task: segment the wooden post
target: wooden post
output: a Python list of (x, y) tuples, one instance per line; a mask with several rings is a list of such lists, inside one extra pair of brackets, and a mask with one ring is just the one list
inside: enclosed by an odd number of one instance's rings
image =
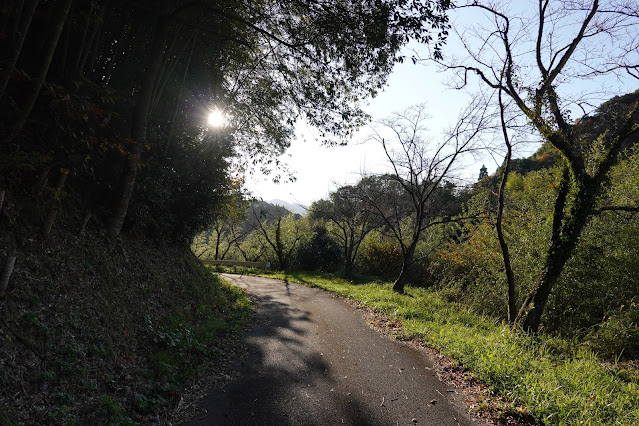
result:
[(4, 292), (7, 289), (10, 277), (13, 271), (14, 266), (17, 258), (16, 256), (10, 256), (7, 260), (0, 276), (0, 292)]
[(59, 207), (56, 202), (55, 205), (51, 208), (47, 217), (43, 225), (42, 230), (43, 237), (46, 239), (50, 233), (59, 209)]
[(86, 227), (91, 217), (91, 212), (88, 210), (86, 210), (83, 217), (78, 235), (83, 235)]

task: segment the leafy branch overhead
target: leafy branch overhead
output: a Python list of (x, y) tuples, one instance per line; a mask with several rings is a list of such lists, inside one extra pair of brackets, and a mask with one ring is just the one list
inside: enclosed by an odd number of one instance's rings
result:
[[(429, 43), (439, 52), (446, 37), (448, 1), (414, 2), (405, 0), (363, 1), (184, 0), (117, 2), (106, 0), (86, 2), (27, 0), (24, 7), (9, 7), (1, 19), (2, 28), (18, 28), (0, 48), (0, 57), (10, 59), (0, 72), (0, 132), (3, 176), (17, 176), (28, 170), (29, 178), (63, 167), (71, 171), (67, 189), (86, 199), (87, 208), (98, 213), (111, 241), (133, 224), (180, 239), (193, 237), (195, 228), (204, 228), (211, 216), (205, 212), (227, 191), (231, 173), (243, 174), (260, 167), (279, 179), (280, 156), (290, 144), (296, 122), (302, 118), (317, 128), (327, 144), (345, 143), (355, 130), (369, 119), (360, 104), (385, 86), (389, 74), (400, 57), (400, 48), (411, 40)], [(226, 120), (224, 128), (206, 129), (208, 109), (219, 109)], [(69, 120), (68, 111), (77, 111), (82, 120)], [(1, 181), (2, 186), (22, 185), (22, 181)], [(5, 159), (30, 158), (25, 164)], [(193, 209), (183, 209), (185, 203), (192, 203)], [(184, 210), (197, 212), (188, 218)]]

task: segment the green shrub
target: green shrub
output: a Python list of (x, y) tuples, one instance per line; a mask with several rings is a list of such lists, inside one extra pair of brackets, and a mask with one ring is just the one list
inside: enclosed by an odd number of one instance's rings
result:
[(297, 250), (295, 263), (298, 268), (308, 271), (329, 272), (334, 272), (339, 269), (342, 259), (342, 252), (340, 247), (336, 241), (330, 237), (325, 227), (321, 226), (316, 226), (313, 231), (313, 235), (309, 240), (303, 241), (301, 246)]
[(388, 279), (395, 278), (401, 269), (402, 261), (401, 252), (396, 242), (384, 237), (379, 233), (372, 232), (366, 239), (361, 246), (358, 262), (358, 269), (364, 274)]
[(586, 337), (586, 343), (590, 345), (594, 350), (608, 358), (621, 357), (632, 359), (639, 359), (639, 301), (632, 301), (621, 306), (619, 310), (606, 316), (605, 320), (595, 326)]

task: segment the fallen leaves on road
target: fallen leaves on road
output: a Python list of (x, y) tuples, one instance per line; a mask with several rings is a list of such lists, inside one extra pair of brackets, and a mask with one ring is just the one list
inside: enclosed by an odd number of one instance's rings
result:
[[(489, 388), (483, 384), (464, 367), (457, 364), (451, 359), (440, 354), (434, 349), (428, 346), (422, 339), (410, 338), (405, 332), (399, 320), (391, 318), (370, 308), (358, 301), (346, 298), (348, 302), (362, 312), (369, 325), (374, 329), (386, 335), (421, 348), (429, 353), (433, 359), (437, 375), (442, 382), (459, 390), (463, 395), (469, 411), (476, 417), (481, 419), (488, 424), (503, 426), (518, 425), (540, 425), (525, 409), (516, 405), (505, 396), (493, 394)], [(438, 401), (434, 399), (429, 402), (434, 405)], [(454, 389), (447, 392), (457, 393)], [(417, 419), (413, 419), (413, 423), (417, 423)]]

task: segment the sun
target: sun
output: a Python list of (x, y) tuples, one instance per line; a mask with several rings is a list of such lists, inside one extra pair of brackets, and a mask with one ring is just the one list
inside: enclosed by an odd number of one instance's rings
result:
[(216, 109), (210, 111), (207, 118), (208, 126), (211, 127), (221, 127), (225, 124), (226, 120), (224, 115), (222, 111)]

